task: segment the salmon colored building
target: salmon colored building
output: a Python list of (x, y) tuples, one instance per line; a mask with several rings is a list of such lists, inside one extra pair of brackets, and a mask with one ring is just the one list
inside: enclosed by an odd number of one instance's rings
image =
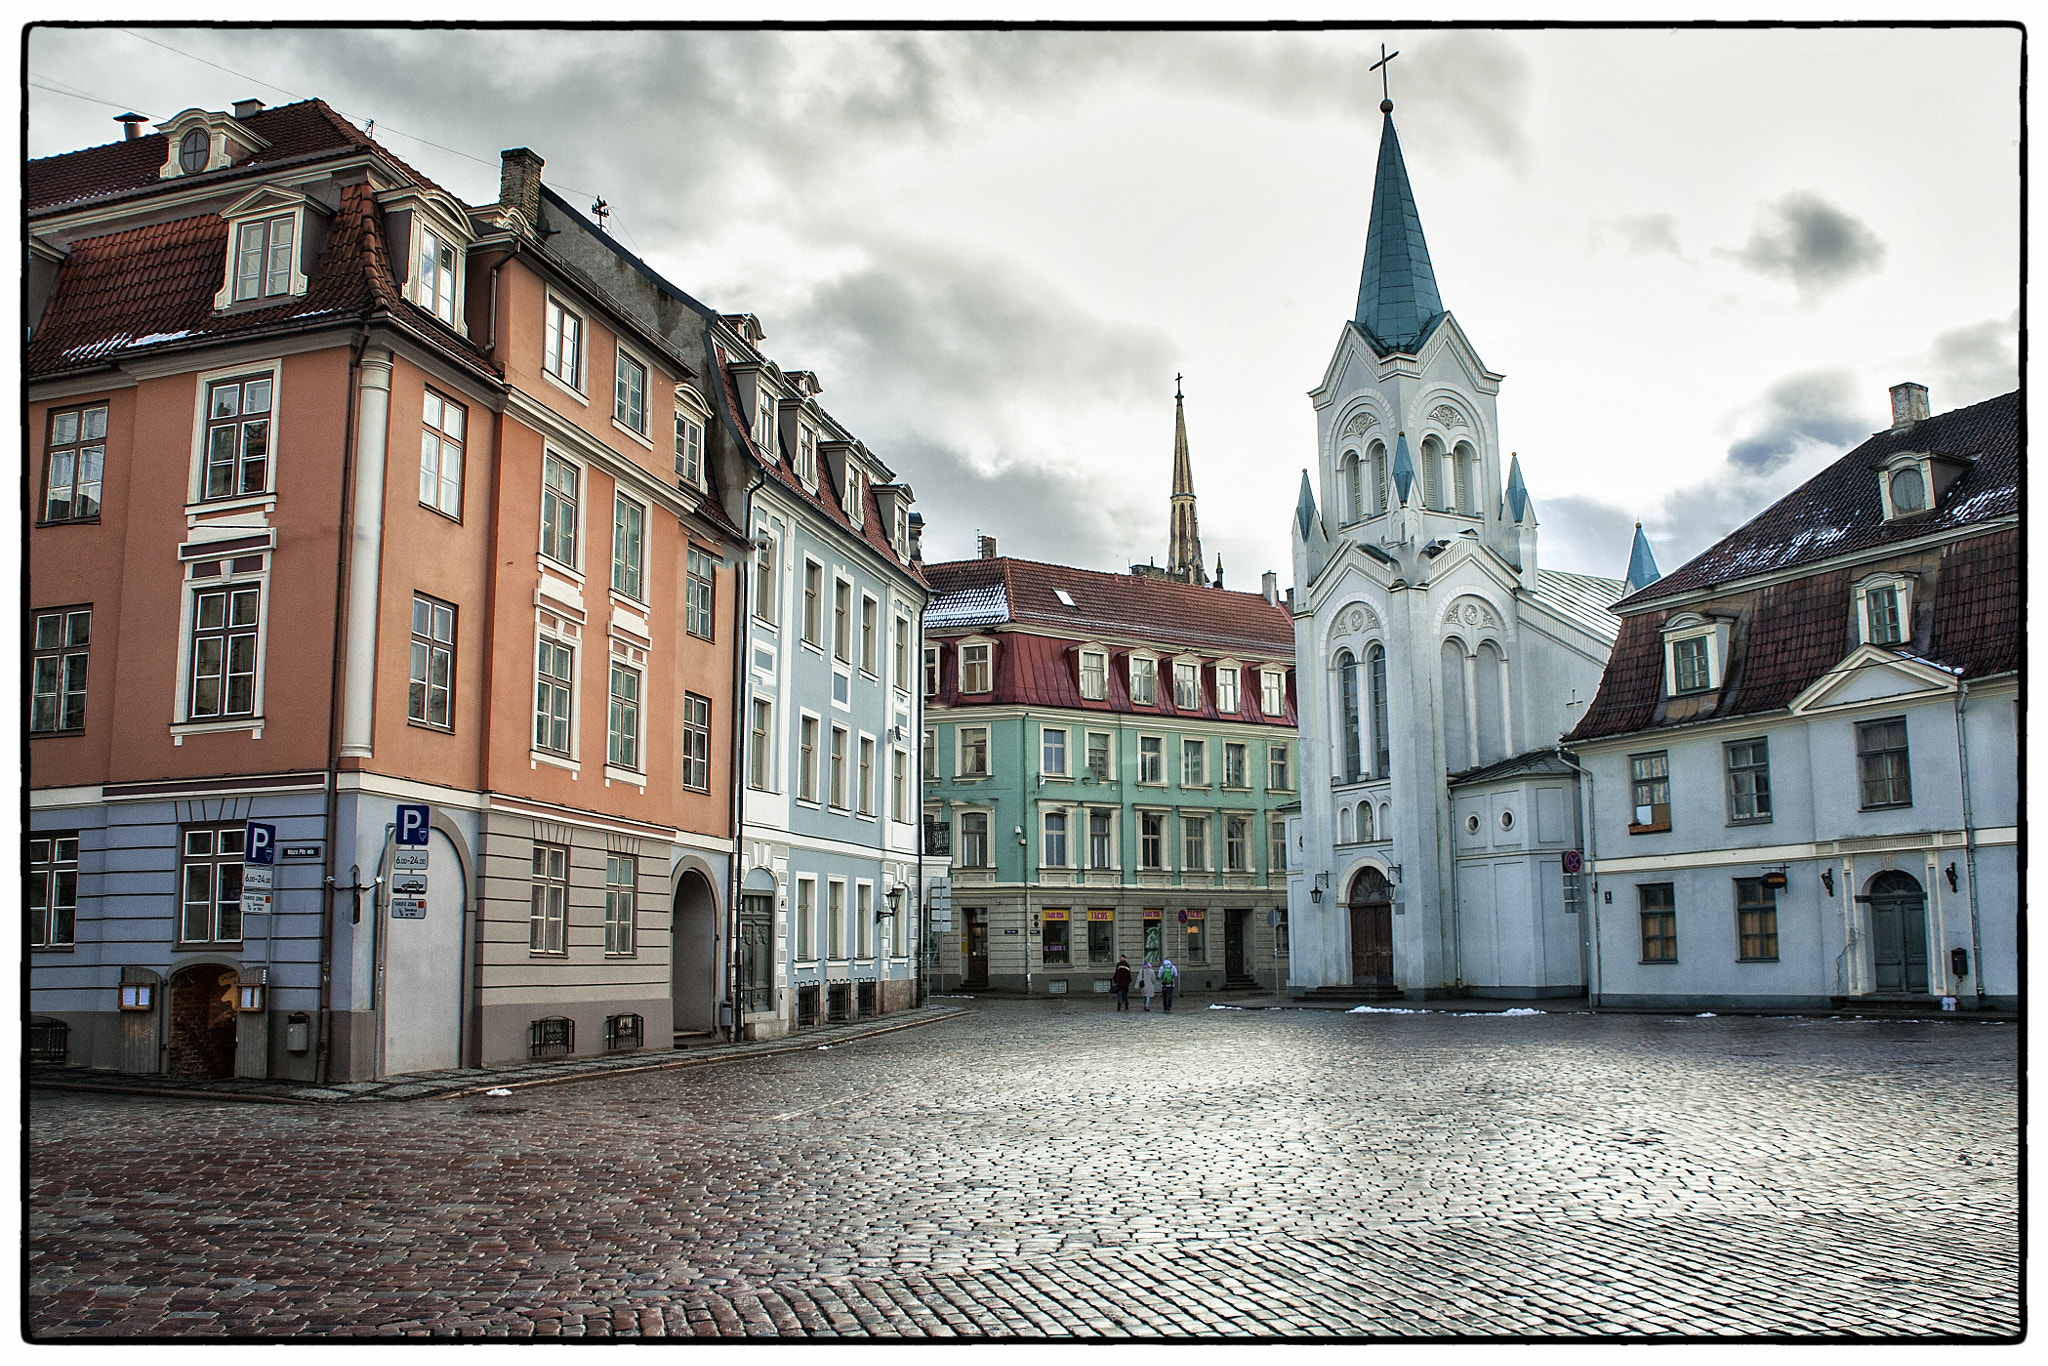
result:
[(508, 152), (502, 203), (471, 209), (315, 100), (268, 110), (252, 99), (225, 111), (187, 110), (145, 135), (132, 115), (123, 141), (27, 163), (29, 545), (29, 1018), (36, 1056), (135, 1072), (288, 1077), (327, 1083), (533, 1057), (670, 1045), (672, 1032), (712, 1031), (728, 998), (737, 572), (744, 545), (703, 458), (703, 368), (626, 315), (536, 233), (539, 159)]

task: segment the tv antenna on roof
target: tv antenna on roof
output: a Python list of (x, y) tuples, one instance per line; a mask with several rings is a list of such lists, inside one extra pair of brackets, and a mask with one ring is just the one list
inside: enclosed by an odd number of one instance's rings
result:
[(591, 207), (591, 212), (597, 217), (601, 231), (607, 230), (608, 220), (612, 212), (610, 207), (600, 195), (594, 201)]

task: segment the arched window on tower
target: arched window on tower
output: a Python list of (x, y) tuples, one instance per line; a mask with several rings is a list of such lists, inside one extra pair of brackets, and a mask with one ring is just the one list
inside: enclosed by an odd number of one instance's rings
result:
[(1361, 521), (1364, 516), (1364, 492), (1360, 477), (1360, 461), (1356, 452), (1347, 450), (1340, 459), (1340, 477), (1343, 496), (1346, 500), (1347, 512), (1346, 523)]
[(1369, 455), (1373, 485), (1373, 515), (1385, 514), (1389, 508), (1389, 483), (1388, 458), (1385, 444), (1375, 441), (1371, 446)]
[(1374, 840), (1373, 825), (1373, 804), (1369, 802), (1358, 805), (1358, 837), (1361, 842), (1370, 842)]
[(1390, 776), (1386, 664), (1385, 648), (1376, 642), (1368, 650), (1368, 685), (1370, 698), (1373, 747), (1372, 773), (1375, 777), (1384, 778)]
[(1429, 508), (1440, 510), (1445, 507), (1441, 492), (1443, 449), (1441, 443), (1432, 435), (1424, 439), (1421, 449), (1420, 468), (1424, 505)]
[(1454, 638), (1444, 640), (1440, 648), (1439, 682), (1441, 703), (1439, 714), (1439, 725), (1443, 739), (1446, 770), (1454, 774), (1475, 766), (1476, 760), (1472, 755), (1466, 682), (1466, 654), (1462, 644)]
[(1475, 709), (1478, 734), (1479, 762), (1483, 764), (1506, 758), (1511, 752), (1507, 726), (1505, 659), (1498, 646), (1493, 641), (1485, 641), (1479, 646), (1474, 674)]
[(1339, 822), (1338, 843), (1348, 844), (1353, 842), (1353, 825), (1352, 808), (1346, 805), (1339, 808)]
[(1357, 781), (1360, 776), (1359, 694), (1356, 661), (1349, 651), (1343, 651), (1337, 658), (1342, 735), (1344, 751), (1340, 768), (1346, 782)]
[(1473, 447), (1467, 443), (1461, 442), (1454, 448), (1452, 457), (1454, 473), (1455, 509), (1469, 515), (1476, 515), (1478, 511), (1476, 492), (1479, 471)]

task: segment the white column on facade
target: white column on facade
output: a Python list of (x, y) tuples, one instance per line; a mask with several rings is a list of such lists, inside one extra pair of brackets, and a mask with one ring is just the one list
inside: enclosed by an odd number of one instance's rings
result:
[(1841, 894), (1843, 898), (1844, 932), (1845, 993), (1852, 995), (1864, 992), (1863, 955), (1861, 948), (1861, 904), (1856, 901), (1857, 887), (1854, 857), (1844, 856), (1841, 865)]
[(348, 756), (370, 756), (374, 714), (374, 693), (392, 355), (388, 349), (366, 348), (360, 361), (355, 468), (345, 654), (341, 754)]
[(1465, 725), (1468, 756), (1467, 767), (1477, 767), (1480, 762), (1480, 746), (1477, 716), (1476, 679), (1477, 663), (1476, 654), (1468, 649), (1463, 655)]
[(1513, 712), (1510, 694), (1510, 671), (1505, 651), (1496, 646), (1496, 655), (1499, 684), (1499, 696), (1501, 711), (1503, 757), (1512, 756), (1519, 752), (1513, 737)]

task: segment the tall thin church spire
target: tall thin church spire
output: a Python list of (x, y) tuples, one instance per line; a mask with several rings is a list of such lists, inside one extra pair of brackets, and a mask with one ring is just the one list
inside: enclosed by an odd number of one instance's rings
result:
[(1170, 502), (1170, 533), (1167, 576), (1182, 581), (1206, 585), (1208, 581), (1200, 545), (1195, 496), (1181, 389), (1181, 376), (1176, 374), (1176, 417), (1173, 484)]
[(1413, 351), (1437, 317), (1444, 312), (1391, 113), (1392, 100), (1382, 100), (1383, 126), (1355, 321), (1383, 351)]

